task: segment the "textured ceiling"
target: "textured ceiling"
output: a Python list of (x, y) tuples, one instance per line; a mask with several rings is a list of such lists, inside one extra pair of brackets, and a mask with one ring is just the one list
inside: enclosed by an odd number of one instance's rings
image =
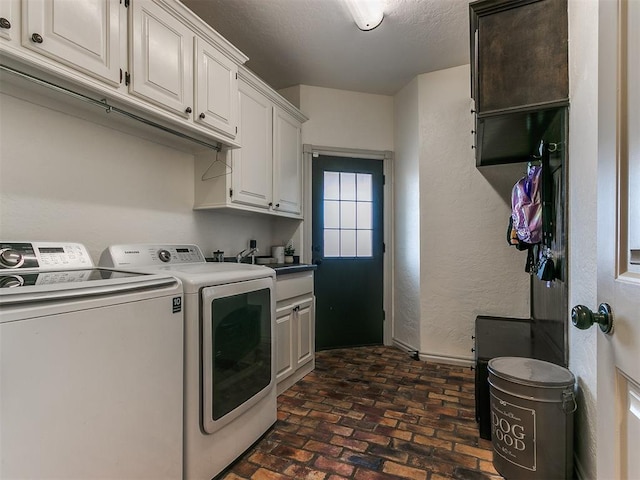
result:
[(468, 0), (383, 0), (385, 7), (385, 18), (380, 26), (369, 32), (359, 31), (341, 0), (181, 0), (191, 9), (250, 58), (246, 65), (275, 89), (301, 84), (379, 94), (393, 95), (419, 74), (469, 63)]

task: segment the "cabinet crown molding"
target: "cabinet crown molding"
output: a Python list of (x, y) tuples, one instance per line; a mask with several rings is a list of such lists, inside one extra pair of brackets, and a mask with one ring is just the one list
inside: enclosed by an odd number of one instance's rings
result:
[(156, 3), (161, 5), (181, 21), (185, 23), (199, 36), (208, 41), (212, 44), (233, 61), (240, 65), (244, 64), (248, 61), (249, 57), (232, 44), (192, 11), (179, 1), (175, 0), (154, 0)]
[(297, 120), (302, 123), (306, 122), (309, 119), (297, 108), (249, 69), (243, 65), (238, 66), (238, 73), (239, 79), (250, 85), (266, 96), (276, 105), (291, 115)]

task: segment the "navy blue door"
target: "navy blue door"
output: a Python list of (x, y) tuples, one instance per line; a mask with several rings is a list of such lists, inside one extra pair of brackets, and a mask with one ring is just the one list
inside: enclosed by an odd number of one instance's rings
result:
[(315, 274), (316, 316), (316, 350), (366, 345), (383, 344), (383, 306), (383, 160), (376, 160), (326, 156), (320, 156), (313, 159), (312, 182), (312, 246), (313, 260), (318, 266)]

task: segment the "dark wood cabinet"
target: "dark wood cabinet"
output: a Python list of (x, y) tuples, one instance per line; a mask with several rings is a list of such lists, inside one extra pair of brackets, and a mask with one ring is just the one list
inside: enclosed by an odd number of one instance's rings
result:
[(479, 118), (486, 114), (504, 113), (516, 110), (530, 111), (534, 109), (558, 107), (568, 105), (569, 92), (568, 75), (568, 17), (566, 0), (481, 0), (470, 3), (472, 96), (475, 100), (476, 112)]

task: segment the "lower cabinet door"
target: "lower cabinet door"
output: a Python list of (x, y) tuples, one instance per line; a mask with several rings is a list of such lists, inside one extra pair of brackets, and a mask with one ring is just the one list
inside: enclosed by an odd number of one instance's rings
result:
[(291, 304), (282, 308), (278, 308), (276, 312), (276, 348), (277, 352), (276, 359), (276, 381), (278, 382), (289, 376), (295, 371), (294, 362), (293, 340), (294, 338), (294, 313)]
[(313, 359), (314, 355), (314, 313), (313, 315), (314, 302), (312, 298), (296, 305), (297, 342), (296, 363), (296, 369)]

